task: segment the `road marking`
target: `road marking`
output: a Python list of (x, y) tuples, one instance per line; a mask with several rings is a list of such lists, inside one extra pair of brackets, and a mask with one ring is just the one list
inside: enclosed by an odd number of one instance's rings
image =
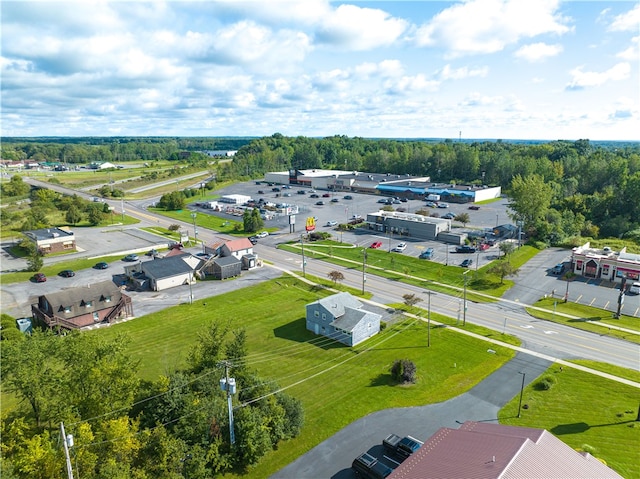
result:
[(521, 328), (530, 329), (531, 329), (534, 327), (530, 325), (520, 325)]
[(558, 332), (554, 331), (544, 331), (544, 334), (558, 334)]
[(589, 304), (589, 306), (592, 306), (593, 304), (596, 300), (595, 296)]
[(603, 309), (607, 309), (608, 305), (609, 305), (610, 301), (607, 301)]
[(582, 294), (578, 296), (578, 297), (575, 301), (576, 303), (580, 301), (582, 299), (583, 295)]

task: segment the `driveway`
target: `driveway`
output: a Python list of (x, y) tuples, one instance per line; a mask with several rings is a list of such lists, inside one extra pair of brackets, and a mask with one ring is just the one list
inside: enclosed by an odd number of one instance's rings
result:
[[(551, 362), (523, 353), (518, 353), (514, 358), (466, 393), (441, 403), (408, 408), (388, 409), (371, 414), (352, 423), (270, 477), (274, 479), (330, 478), (335, 479), (350, 479), (356, 477), (350, 467), (354, 458), (366, 451), (391, 466), (390, 462), (382, 456), (382, 439), (392, 432), (401, 436), (410, 435), (423, 441), (427, 439), (442, 427), (458, 428), (461, 423), (469, 420), (498, 423), (497, 416), (500, 409), (521, 391), (523, 377), (520, 372), (525, 373), (525, 386), (531, 383), (550, 366)], [(527, 403), (524, 397), (523, 404)]]

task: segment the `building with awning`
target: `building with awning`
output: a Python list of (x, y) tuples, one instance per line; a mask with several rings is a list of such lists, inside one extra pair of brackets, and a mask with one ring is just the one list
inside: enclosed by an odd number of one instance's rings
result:
[(610, 247), (596, 248), (591, 248), (590, 243), (588, 242), (583, 245), (573, 250), (571, 270), (577, 275), (583, 276), (588, 278), (603, 279), (614, 282), (620, 283), (624, 280), (635, 281), (640, 281), (640, 254), (628, 253), (625, 246), (619, 252), (613, 251)]

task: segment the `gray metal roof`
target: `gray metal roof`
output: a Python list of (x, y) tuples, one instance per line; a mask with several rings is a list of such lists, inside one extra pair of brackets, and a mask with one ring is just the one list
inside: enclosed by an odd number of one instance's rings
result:
[(361, 320), (369, 314), (375, 314), (359, 309), (354, 309), (349, 307), (345, 307), (344, 314), (340, 317), (336, 319), (330, 324), (338, 329), (349, 332), (353, 330), (357, 326)]
[(342, 292), (318, 300), (317, 302), (329, 311), (330, 311), (335, 318), (341, 317), (345, 312), (345, 308), (360, 309), (363, 304), (350, 294), (346, 292)]
[(181, 255), (179, 256), (175, 256), (163, 258), (157, 258), (151, 261), (146, 261), (141, 263), (142, 270), (146, 276), (151, 277), (157, 280), (185, 274), (193, 271), (193, 268), (182, 259), (187, 255)]

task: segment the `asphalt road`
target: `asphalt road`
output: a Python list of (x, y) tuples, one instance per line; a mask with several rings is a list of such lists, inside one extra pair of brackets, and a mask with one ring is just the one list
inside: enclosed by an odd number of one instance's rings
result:
[[(348, 479), (356, 478), (350, 466), (354, 458), (367, 451), (392, 468), (393, 464), (388, 458), (384, 457), (381, 444), (383, 438), (392, 432), (401, 436), (410, 435), (423, 441), (427, 439), (442, 427), (458, 428), (461, 423), (469, 420), (498, 423), (497, 416), (500, 409), (515, 396), (520, 393), (523, 382), (522, 372), (525, 376), (525, 386), (531, 383), (552, 364), (548, 361), (521, 353), (466, 393), (441, 403), (407, 408), (386, 409), (366, 416), (350, 424), (287, 466), (270, 477), (274, 479), (294, 479), (317, 478)], [(526, 396), (522, 403), (526, 404)]]

